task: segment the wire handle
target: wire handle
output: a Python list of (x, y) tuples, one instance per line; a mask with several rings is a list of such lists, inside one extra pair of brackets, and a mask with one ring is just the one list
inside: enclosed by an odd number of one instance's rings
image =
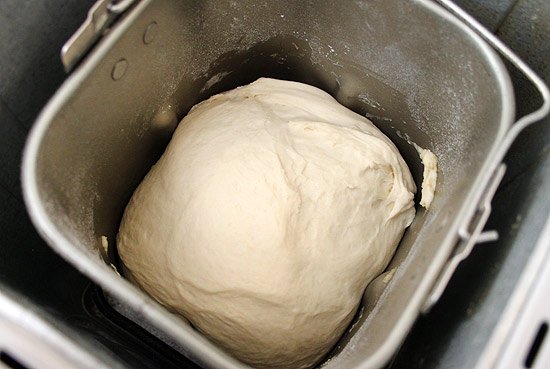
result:
[(522, 117), (513, 124), (501, 148), (503, 150), (502, 157), (519, 133), (526, 127), (531, 124), (544, 118), (550, 111), (550, 92), (544, 81), (522, 60), (507, 46), (497, 37), (489, 31), (470, 15), (450, 0), (434, 0), (467, 25), (520, 71), (524, 74), (527, 79), (536, 87), (543, 101), (541, 106), (536, 110)]
[[(493, 34), (485, 28), (476, 20), (450, 0), (434, 0), (474, 31), (492, 47), (524, 74), (527, 79), (536, 87), (542, 98), (543, 103), (538, 109), (522, 117), (511, 126), (498, 149), (492, 170), (494, 171), (493, 178), (488, 185), (485, 196), (480, 203), (476, 214), (459, 229), (459, 241), (453, 253), (443, 268), (421, 308), (422, 312), (426, 313), (432, 308), (442, 295), (454, 272), (460, 263), (469, 256), (474, 246), (488, 239), (494, 239), (494, 232), (490, 233), (482, 232), (491, 211), (491, 201), (503, 177), (506, 168), (502, 161), (506, 153), (520, 132), (529, 125), (544, 118), (550, 112), (550, 93), (544, 81), (524, 62), (509, 48)], [(473, 221), (474, 226), (472, 233), (468, 230)]]

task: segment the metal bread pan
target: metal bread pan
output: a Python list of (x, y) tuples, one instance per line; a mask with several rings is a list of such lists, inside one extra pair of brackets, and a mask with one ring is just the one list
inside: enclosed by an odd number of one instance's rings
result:
[[(386, 273), (370, 285), (355, 323), (324, 364), (328, 368), (374, 368), (382, 366), (393, 354), (419, 314), (436, 300), (458, 260), (464, 257), (477, 240), (490, 209), (490, 200), (503, 172), (500, 162), (509, 144), (522, 127), (545, 114), (549, 104), (514, 125), (514, 96), (508, 73), (496, 53), (481, 37), (486, 38), (534, 81), (545, 96), (544, 85), (502, 45), (446, 0), (442, 2), (465, 22), (430, 0), (344, 1), (222, 1), (144, 0), (133, 3), (127, 0), (114, 3), (99, 1), (90, 14), (90, 19), (68, 43), (62, 56), (68, 69), (76, 64), (76, 60), (92, 43), (97, 42), (44, 109), (32, 130), (24, 155), (23, 184), (26, 203), (34, 223), (50, 246), (109, 293), (141, 324), (154, 330), (198, 363), (207, 367), (232, 368), (245, 367), (120, 276), (105, 261), (116, 263), (115, 235), (125, 206), (135, 188), (162, 152), (178, 122), (194, 104), (216, 93), (227, 90), (265, 76), (300, 81), (320, 87), (353, 110), (368, 117), (395, 142), (411, 168), (418, 186), (423, 172), (418, 155), (408, 140), (434, 152), (439, 160), (438, 182), (434, 200), (429, 211), (419, 208)], [(102, 236), (110, 245), (106, 253)]]

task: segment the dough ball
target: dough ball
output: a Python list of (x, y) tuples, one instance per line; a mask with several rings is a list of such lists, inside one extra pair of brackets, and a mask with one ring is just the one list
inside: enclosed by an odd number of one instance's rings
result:
[(126, 209), (118, 236), (118, 250), (128, 277), (170, 310), (186, 318), (201, 332), (236, 358), (257, 368), (308, 368), (319, 362), (341, 337), (357, 309), (367, 284), (384, 270), (414, 215), (413, 195), (416, 190), (409, 169), (392, 142), (368, 120), (341, 105), (325, 92), (301, 83), (262, 78), (251, 84), (217, 95), (195, 106), (180, 123), (164, 154), (136, 190)]

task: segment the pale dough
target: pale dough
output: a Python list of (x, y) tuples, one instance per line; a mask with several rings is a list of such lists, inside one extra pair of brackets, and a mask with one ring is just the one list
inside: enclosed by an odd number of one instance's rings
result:
[(188, 319), (196, 328), (235, 357), (257, 368), (307, 368), (317, 363), (335, 344), (353, 318), (367, 284), (384, 270), (415, 213), (413, 199), (416, 189), (408, 168), (393, 143), (368, 120), (339, 104), (328, 94), (314, 87), (299, 83), (263, 78), (251, 84), (213, 97), (195, 106), (181, 122), (165, 152), (134, 193), (126, 209), (118, 236), (118, 250), (129, 278), (165, 306)]
[(421, 192), (421, 196), (420, 205), (427, 209), (429, 209), (434, 198), (437, 180), (437, 165), (438, 161), (436, 155), (429, 150), (425, 149), (414, 143), (412, 144), (418, 152), (424, 167), (423, 174), (423, 178)]

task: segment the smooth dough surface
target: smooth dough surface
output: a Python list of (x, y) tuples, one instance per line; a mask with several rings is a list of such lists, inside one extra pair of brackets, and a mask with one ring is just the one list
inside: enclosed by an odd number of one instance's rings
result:
[(126, 209), (118, 236), (118, 251), (129, 278), (166, 307), (189, 320), (196, 328), (233, 356), (257, 368), (308, 368), (320, 361), (339, 339), (352, 319), (368, 283), (383, 271), (393, 254), (405, 230), (414, 217), (413, 195), (416, 189), (408, 168), (393, 143), (368, 120), (343, 106), (322, 90), (301, 83), (262, 78), (253, 83), (213, 97), (195, 106), (181, 122), (165, 152), (134, 193)]

